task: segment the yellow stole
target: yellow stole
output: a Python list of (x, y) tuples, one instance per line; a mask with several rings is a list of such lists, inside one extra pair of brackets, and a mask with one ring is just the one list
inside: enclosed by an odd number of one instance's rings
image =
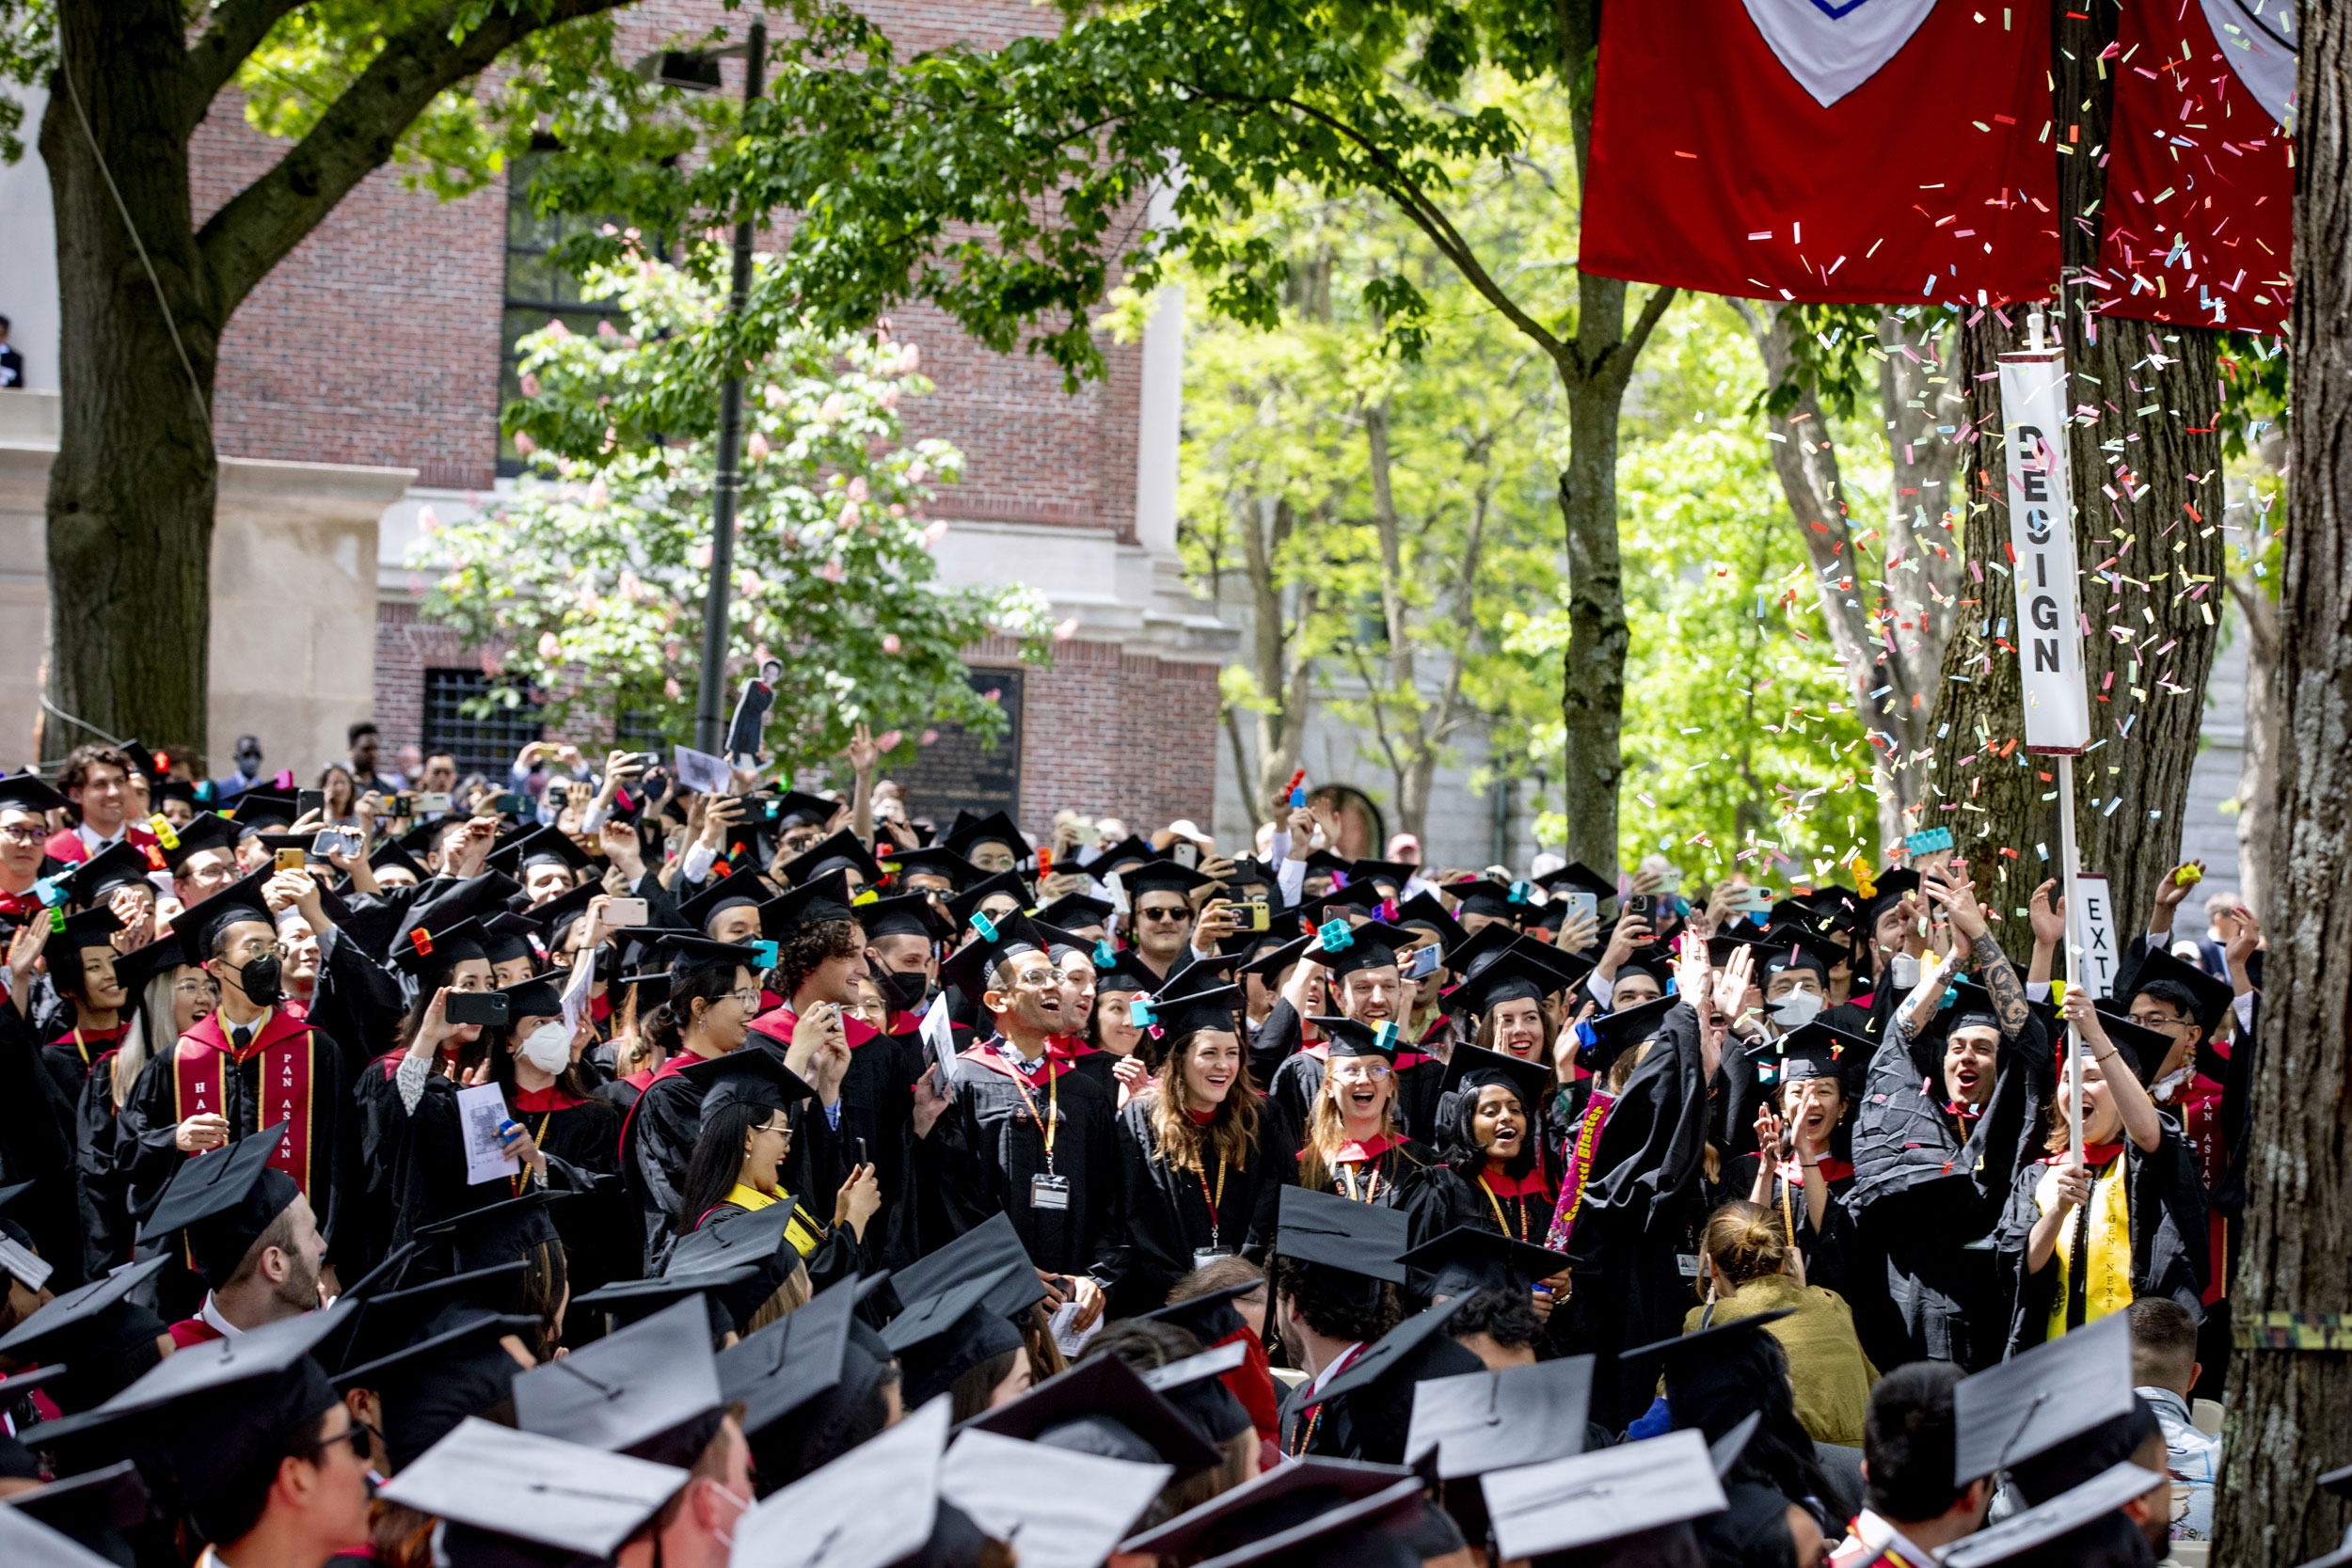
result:
[[(2127, 1198), (2128, 1153), (2119, 1153), (2105, 1172), (2094, 1178), (2087, 1209), (2076, 1209), (2062, 1223), (2051, 1255), (2057, 1273), (2057, 1291), (2046, 1330), (2049, 1339), (2067, 1332), (2073, 1253), (2076, 1229), (2088, 1212), (2090, 1227), (2086, 1252), (2085, 1323), (2125, 1309), (2133, 1302), (2132, 1248)], [(2037, 1205), (2045, 1214), (2056, 1203), (2057, 1164), (2045, 1167), (2036, 1189)]]
[[(794, 1203), (794, 1218), (787, 1223), (786, 1234), (798, 1255), (804, 1259), (818, 1246), (820, 1238), (812, 1227), (815, 1223)], [(731, 1189), (723, 1201), (755, 1212), (787, 1198), (765, 1194), (739, 1182)]]

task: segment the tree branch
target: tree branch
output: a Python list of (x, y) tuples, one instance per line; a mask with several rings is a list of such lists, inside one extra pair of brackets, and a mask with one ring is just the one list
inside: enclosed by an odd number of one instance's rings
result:
[(389, 160), (399, 138), (438, 94), (482, 72), (514, 43), (536, 33), (616, 8), (626, 0), (548, 0), (543, 10), (496, 10), (478, 26), (456, 37), (461, 8), (453, 6), (391, 40), (357, 81), (340, 96), (315, 126), (268, 171), (216, 212), (196, 236), (208, 276), (215, 308), (222, 320), (365, 177)]
[(1634, 325), (1624, 340), (1616, 356), (1616, 363), (1624, 368), (1619, 379), (1629, 379), (1631, 369), (1654, 329), (1677, 294), (1677, 290), (1670, 286), (1657, 289), (1646, 301)]
[(278, 21), (297, 8), (303, 0), (224, 0), (215, 11), (213, 23), (187, 51), (193, 91), (188, 124), (191, 130), (203, 117), (214, 98), (232, 78)]

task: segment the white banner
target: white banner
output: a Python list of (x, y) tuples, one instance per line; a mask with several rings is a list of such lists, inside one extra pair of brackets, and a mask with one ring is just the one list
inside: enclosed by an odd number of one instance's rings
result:
[(2094, 998), (2109, 998), (2120, 969), (2121, 950), (2107, 879), (2101, 875), (2079, 873), (2074, 878), (2074, 898), (2078, 907), (2070, 911), (2070, 940), (2075, 943), (2075, 976)]
[(2067, 454), (2067, 373), (2061, 350), (2003, 355), (1999, 360), (2016, 618), (2014, 643), (2020, 663), (2026, 747), (2037, 752), (2080, 752), (2090, 738), (2076, 587), (2078, 565), (2071, 530), (2074, 515)]

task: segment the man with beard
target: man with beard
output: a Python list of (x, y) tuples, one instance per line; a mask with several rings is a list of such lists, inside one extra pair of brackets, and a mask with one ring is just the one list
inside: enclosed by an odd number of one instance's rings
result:
[(1152, 860), (1123, 871), (1122, 881), (1131, 902), (1134, 947), (1141, 964), (1164, 981), (1192, 943), (1194, 933), (1193, 892), (1210, 884), (1210, 878), (1173, 861)]
[(184, 1246), (207, 1290), (197, 1313), (169, 1326), (177, 1349), (218, 1339), (235, 1338), (262, 1326), (316, 1309), (326, 1244), (310, 1204), (294, 1180), (270, 1163), (287, 1129), (283, 1123), (183, 1164), (137, 1237), (143, 1246), (184, 1233)]

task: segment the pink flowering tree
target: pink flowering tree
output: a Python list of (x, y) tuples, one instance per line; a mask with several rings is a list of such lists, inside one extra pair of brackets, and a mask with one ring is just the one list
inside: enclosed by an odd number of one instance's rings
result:
[(739, 323), (723, 319), (724, 295), (679, 268), (643, 259), (585, 274), (586, 292), (625, 307), (630, 329), (577, 335), (556, 323), (524, 341), (524, 400), (506, 408), (503, 422), (533, 467), (512, 498), (421, 540), (412, 563), (438, 577), (423, 614), (461, 631), (471, 648), (503, 650), (501, 672), (546, 702), (548, 721), (576, 737), (621, 719), (690, 743), (710, 544), (722, 367), (739, 354), (745, 373), (745, 451), (730, 603), (728, 709), (743, 678), (772, 656), (784, 668), (765, 734), (787, 775), (836, 758), (857, 723), (912, 737), (945, 720), (997, 734), (1003, 716), (968, 684), (960, 651), (993, 632), (1012, 636), (1041, 663), (1051, 640), (1041, 597), (1031, 591), (944, 585), (930, 552), (946, 526), (924, 515), (938, 487), (961, 477), (962, 455), (946, 440), (904, 438), (901, 403), (928, 392), (916, 346), (886, 332), (822, 338), (769, 307), (760, 288)]

